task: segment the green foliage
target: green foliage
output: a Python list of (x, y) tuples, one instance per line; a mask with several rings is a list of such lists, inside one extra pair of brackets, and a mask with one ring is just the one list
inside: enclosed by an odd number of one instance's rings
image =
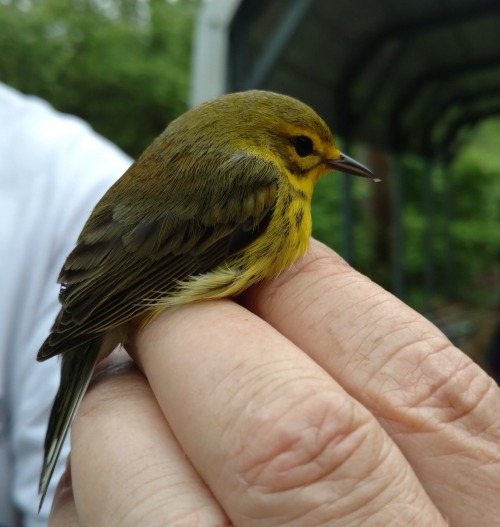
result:
[[(500, 151), (500, 119), (491, 119), (483, 123), (470, 133), (469, 138), (451, 164), (431, 163), (414, 156), (405, 156), (401, 159), (403, 244), (401, 250), (405, 296), (406, 300), (416, 308), (426, 310), (447, 301), (459, 301), (469, 304), (496, 307), (500, 304)], [(363, 180), (353, 179), (355, 257), (354, 262), (357, 268), (388, 289), (392, 289), (392, 233), (393, 227), (391, 195), (387, 199), (389, 222), (372, 208), (375, 187)], [(331, 174), (319, 181), (313, 203), (314, 236), (337, 250), (341, 250), (341, 237), (342, 223), (340, 174)], [(395, 173), (383, 176), (392, 188)], [(385, 239), (379, 248), (381, 234)]]
[(500, 125), (500, 119), (491, 119), (484, 122), (473, 131), (468, 142), (450, 167), (453, 177), (453, 230), (454, 250), (453, 255), (459, 293), (460, 297), (468, 300), (481, 302), (498, 307), (500, 303)]
[(169, 2), (162, 0), (141, 1), (137, 0), (46, 0), (25, 2), (10, 2), (0, 10), (0, 80), (26, 93), (33, 93), (49, 101), (59, 110), (78, 115), (90, 122), (97, 131), (112, 140), (133, 156), (137, 156), (165, 126), (170, 121), (186, 109), (193, 21), (198, 1)]
[(340, 192), (341, 179), (339, 174), (329, 174), (321, 179), (317, 184), (314, 192), (312, 212), (313, 226), (313, 236), (332, 248), (340, 249), (342, 220), (340, 212), (341, 207)]

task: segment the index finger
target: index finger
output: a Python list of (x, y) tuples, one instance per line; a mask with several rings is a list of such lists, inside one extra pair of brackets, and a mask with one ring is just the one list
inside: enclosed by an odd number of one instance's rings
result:
[[(396, 298), (347, 265), (341, 258), (319, 242), (312, 240), (308, 254), (279, 279), (251, 290), (242, 297), (242, 302), (306, 352), (379, 419), (410, 461), (430, 495), (454, 525), (471, 525), (475, 519), (484, 522), (487, 514), (498, 517), (498, 497), (500, 490), (499, 418), (500, 394), (498, 387), (491, 378), (453, 345), (435, 326)], [(457, 475), (467, 474), (458, 493), (469, 495), (471, 488), (480, 498), (482, 506), (470, 507), (470, 500), (457, 500)]]

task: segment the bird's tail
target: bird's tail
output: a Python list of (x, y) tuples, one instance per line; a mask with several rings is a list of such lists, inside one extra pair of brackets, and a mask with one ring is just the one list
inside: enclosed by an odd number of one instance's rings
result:
[(54, 401), (49, 420), (44, 446), (44, 459), (39, 484), (40, 510), (64, 442), (76, 412), (89, 384), (98, 356), (101, 345), (101, 337), (90, 341), (74, 349), (69, 350), (62, 354), (61, 375), (60, 385)]

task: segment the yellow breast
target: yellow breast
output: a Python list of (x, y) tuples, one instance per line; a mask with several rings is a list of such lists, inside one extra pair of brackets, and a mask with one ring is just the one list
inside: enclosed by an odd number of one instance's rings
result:
[(271, 279), (276, 277), (306, 252), (311, 231), (311, 206), (312, 184), (295, 185), (293, 180), (285, 179), (281, 184), (275, 209), (271, 220), (264, 233), (243, 250), (235, 255), (226, 262), (208, 273), (194, 276), (181, 283), (173, 294), (155, 302), (154, 311), (160, 311), (171, 306), (197, 301), (237, 295), (251, 285), (265, 279)]

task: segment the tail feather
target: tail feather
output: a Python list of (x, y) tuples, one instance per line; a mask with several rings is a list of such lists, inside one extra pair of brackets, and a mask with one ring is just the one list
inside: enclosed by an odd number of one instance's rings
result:
[(101, 346), (101, 337), (88, 342), (77, 348), (66, 351), (62, 356), (60, 385), (51, 412), (44, 445), (44, 460), (39, 484), (40, 510), (43, 504), (48, 487), (63, 445), (76, 412), (90, 382)]

